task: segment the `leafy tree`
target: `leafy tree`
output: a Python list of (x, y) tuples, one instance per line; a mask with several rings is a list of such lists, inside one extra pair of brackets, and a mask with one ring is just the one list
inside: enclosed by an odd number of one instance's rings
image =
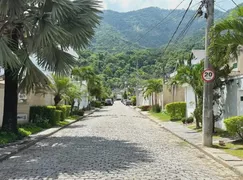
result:
[(75, 100), (79, 100), (77, 101), (81, 100), (81, 95), (82, 97), (83, 92), (81, 92), (80, 88), (81, 87), (74, 84), (71, 84), (69, 88), (68, 87), (65, 93), (65, 97), (66, 95), (65, 100), (66, 98), (71, 106), (71, 112), (73, 112), (73, 108), (75, 103)]
[(126, 90), (123, 95), (123, 99), (127, 99), (128, 97)]
[[(147, 81), (145, 87), (145, 89), (143, 93), (145, 97), (148, 97), (152, 95), (152, 105), (154, 105), (158, 104), (157, 98), (157, 94), (163, 91), (163, 83), (162, 79), (151, 79)], [(155, 98), (154, 100), (153, 94), (155, 94)]]
[(192, 65), (191, 60), (189, 59), (187, 64), (185, 65), (180, 66), (177, 71), (177, 73), (173, 80), (174, 81), (179, 83), (180, 84), (189, 84), (192, 88), (195, 94), (195, 100), (196, 108), (194, 112), (194, 114), (196, 121), (196, 128), (200, 128), (200, 122), (202, 122), (202, 112), (203, 94), (203, 82), (201, 77), (201, 73), (203, 70), (203, 63), (201, 62), (200, 64)]
[(45, 86), (47, 83), (43, 84), (42, 76), (33, 76), (28, 74), (34, 70), (32, 61), (30, 57), (33, 54), (36, 59), (37, 64), (43, 68), (58, 73), (68, 73), (75, 61), (74, 57), (65, 51), (69, 48), (77, 49), (85, 47), (88, 43), (90, 38), (94, 35), (94, 29), (99, 22), (98, 10), (99, 6), (99, 1), (93, 0), (76, 0), (72, 1), (68, 0), (61, 0), (57, 1), (51, 0), (14, 0), (0, 1), (0, 64), (5, 70), (5, 93), (4, 102), (3, 125), (2, 129), (5, 131), (17, 133), (17, 113), (18, 91), (18, 84), (22, 82), (25, 78), (32, 79), (32, 80), (25, 81), (33, 84), (29, 87), (34, 87)]

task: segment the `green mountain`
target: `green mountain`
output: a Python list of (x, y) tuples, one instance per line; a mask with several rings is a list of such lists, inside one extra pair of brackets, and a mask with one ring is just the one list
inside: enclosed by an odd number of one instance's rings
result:
[[(109, 10), (104, 11), (102, 15), (102, 20), (101, 25), (97, 28), (96, 33), (91, 45), (90, 49), (94, 51), (101, 51), (116, 52), (125, 51), (133, 49), (146, 48), (159, 48), (167, 44), (180, 21), (185, 11), (186, 10), (175, 10), (166, 20), (162, 21), (172, 10), (167, 10), (158, 8), (150, 7), (151, 8), (140, 9), (142, 10), (133, 11), (125, 13), (121, 13)], [(205, 17), (198, 17), (192, 24), (183, 39), (180, 39), (176, 44), (186, 41), (197, 44), (196, 46), (203, 46), (204, 29), (206, 22)], [(175, 38), (176, 40), (179, 35), (181, 31), (185, 28), (187, 24), (194, 15), (196, 11), (193, 10), (189, 10)], [(215, 15), (217, 19), (226, 16), (223, 12), (216, 10)], [(195, 42), (191, 41), (196, 38)], [(149, 34), (146, 32), (150, 30)]]

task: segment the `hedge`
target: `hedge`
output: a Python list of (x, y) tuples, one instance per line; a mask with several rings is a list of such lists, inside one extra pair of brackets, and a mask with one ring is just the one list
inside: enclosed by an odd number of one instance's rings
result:
[(243, 140), (243, 116), (234, 116), (236, 117), (232, 117), (224, 120), (224, 122), (226, 126), (227, 131), (231, 134), (234, 135), (239, 135)]
[(163, 108), (158, 104), (154, 105), (152, 107), (152, 112), (159, 113), (161, 112), (161, 108)]
[(99, 101), (91, 101), (91, 105), (92, 107), (101, 108), (102, 107), (102, 103)]
[(62, 111), (61, 115), (61, 119), (59, 120), (64, 121), (66, 119), (67, 115), (67, 107), (64, 105), (60, 106), (55, 107), (57, 108), (55, 109), (60, 110)]
[(142, 111), (148, 111), (152, 108), (151, 107), (150, 105), (147, 105), (139, 107)]
[(175, 102), (173, 103), (167, 104), (166, 106), (166, 110), (169, 115), (170, 115), (172, 121), (173, 120), (181, 120), (181, 119), (186, 117), (186, 103), (184, 102)]
[(69, 117), (71, 113), (71, 105), (66, 105), (66, 117)]
[(55, 110), (55, 124), (53, 125), (55, 125), (59, 122), (61, 121), (61, 117), (62, 111), (60, 110)]
[(39, 122), (40, 121), (44, 121), (48, 120), (51, 125), (54, 120), (55, 122), (55, 113), (56, 107), (54, 106), (33, 106), (31, 107), (30, 108), (30, 122), (35, 123)]

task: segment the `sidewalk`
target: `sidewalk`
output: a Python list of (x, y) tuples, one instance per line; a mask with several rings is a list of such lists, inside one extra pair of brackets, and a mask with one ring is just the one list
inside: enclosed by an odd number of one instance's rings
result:
[[(135, 107), (135, 110), (144, 115), (157, 124), (161, 127), (165, 129), (178, 137), (183, 140), (187, 142), (198, 149), (212, 158), (218, 162), (231, 169), (237, 173), (243, 176), (243, 160), (239, 158), (226, 153), (222, 150), (214, 148), (204, 147), (202, 144), (202, 136), (201, 132), (198, 132), (194, 130), (190, 129), (183, 125), (175, 122), (162, 122), (156, 118), (148, 116), (148, 112), (143, 112), (139, 109)], [(233, 141), (231, 139), (223, 138), (222, 138), (225, 142), (229, 141)], [(217, 142), (218, 144), (218, 140), (214, 142), (216, 143)]]
[(21, 151), (29, 147), (46, 138), (50, 136), (72, 124), (83, 119), (91, 114), (92, 114), (97, 110), (93, 110), (91, 111), (85, 112), (84, 116), (83, 116), (76, 120), (72, 121), (67, 125), (60, 127), (55, 127), (47, 129), (36, 134), (30, 135), (29, 137), (25, 138), (22, 140), (12, 143), (10, 143), (1, 147), (0, 148), (0, 162)]

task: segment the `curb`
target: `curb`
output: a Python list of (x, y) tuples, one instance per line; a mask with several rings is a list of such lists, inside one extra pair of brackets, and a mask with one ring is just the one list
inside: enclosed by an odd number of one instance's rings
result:
[(131, 108), (142, 115), (146, 117), (151, 121), (168, 132), (169, 132), (175, 136), (191, 145), (196, 148), (201, 152), (208, 156), (209, 157), (213, 159), (217, 162), (224, 166), (225, 167), (233, 171), (240, 176), (241, 176), (241, 179), (243, 180), (243, 171), (239, 170), (236, 168), (230, 165), (223, 160), (220, 160), (222, 159), (216, 157), (211, 153), (210, 153), (207, 151), (203, 149), (203, 147), (196, 145), (187, 140), (188, 139), (183, 138), (167, 128), (166, 128), (160, 123), (156, 120), (151, 118), (148, 116), (144, 114), (140, 111), (137, 111), (136, 108)]
[[(25, 143), (18, 148), (14, 151), (10, 152), (9, 154), (5, 154), (1, 156), (0, 157), (0, 162), (1, 162), (20, 152), (30, 147), (38, 142), (39, 142), (48, 137), (54, 134), (71, 125), (79, 121), (80, 121), (85, 118), (94, 113), (97, 110), (92, 110), (92, 111), (85, 115), (72, 122), (71, 122), (68, 124), (57, 129), (50, 133), (37, 138), (33, 140), (29, 140), (31, 141)], [(16, 143), (16, 145), (20, 145), (18, 144)]]

